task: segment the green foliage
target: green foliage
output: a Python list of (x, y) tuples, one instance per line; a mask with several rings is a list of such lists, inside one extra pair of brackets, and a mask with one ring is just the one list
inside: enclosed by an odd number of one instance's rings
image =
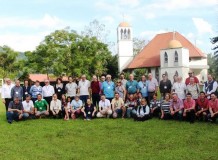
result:
[(134, 56), (138, 54), (144, 47), (146, 44), (147, 44), (145, 39), (143, 39), (135, 37), (134, 39), (133, 37), (133, 52)]

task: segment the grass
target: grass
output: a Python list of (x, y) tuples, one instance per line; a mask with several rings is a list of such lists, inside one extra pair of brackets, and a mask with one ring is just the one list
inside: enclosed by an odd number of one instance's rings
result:
[(80, 119), (73, 121), (68, 121), (48, 119), (31, 120), (27, 121), (15, 122), (11, 125), (8, 124), (5, 119), (4, 105), (0, 104), (0, 125), (1, 129), (0, 134), (0, 160), (9, 159), (40, 159), (52, 160), (61, 159), (73, 160), (82, 159), (94, 159), (99, 160), (103, 159), (107, 160), (116, 159), (137, 159), (141, 160), (148, 159), (161, 160), (159, 159), (204, 160), (215, 160), (218, 156), (218, 125), (216, 124), (203, 123), (197, 122), (193, 124), (190, 124), (186, 122), (168, 121), (162, 121), (157, 119), (153, 119), (145, 122), (135, 122), (130, 119), (119, 119), (115, 120), (111, 119), (98, 119), (91, 121), (84, 121)]

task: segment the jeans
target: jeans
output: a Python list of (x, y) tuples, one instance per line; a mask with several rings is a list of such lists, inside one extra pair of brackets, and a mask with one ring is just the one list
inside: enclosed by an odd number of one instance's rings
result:
[(83, 103), (86, 103), (88, 98), (90, 97), (87, 95), (82, 95), (81, 94), (80, 99)]
[(17, 112), (7, 112), (7, 119), (9, 123), (12, 123), (13, 120), (18, 121), (19, 119), (19, 113)]
[(97, 107), (98, 104), (100, 100), (100, 95), (95, 93), (92, 94), (92, 99), (93, 105)]
[(127, 118), (135, 117), (136, 114), (136, 110), (131, 107), (130, 107), (128, 108), (127, 109)]

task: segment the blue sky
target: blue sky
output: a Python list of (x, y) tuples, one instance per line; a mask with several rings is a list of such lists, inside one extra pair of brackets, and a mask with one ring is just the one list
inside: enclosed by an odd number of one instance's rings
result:
[(18, 51), (34, 50), (37, 45), (42, 41), (45, 35), (47, 35), (57, 29), (62, 29), (68, 26), (79, 33), (83, 30), (85, 26), (95, 19), (106, 25), (106, 28), (109, 32), (108, 41), (116, 42), (116, 29), (120, 22), (124, 20), (130, 23), (133, 28), (133, 36), (144, 39), (149, 41), (158, 33), (173, 31), (177, 31), (182, 34), (205, 53), (210, 53), (213, 46), (210, 43), (210, 38), (218, 35), (218, 4), (217, 0), (76, 0), (9, 0), (0, 0), (0, 45), (7, 45)]

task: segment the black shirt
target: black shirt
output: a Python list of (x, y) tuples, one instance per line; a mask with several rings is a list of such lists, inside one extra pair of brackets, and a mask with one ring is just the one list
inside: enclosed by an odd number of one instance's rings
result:
[(162, 93), (170, 93), (171, 92), (172, 84), (170, 80), (166, 80), (165, 83), (162, 79), (160, 82), (160, 86), (159, 86), (161, 94)]

